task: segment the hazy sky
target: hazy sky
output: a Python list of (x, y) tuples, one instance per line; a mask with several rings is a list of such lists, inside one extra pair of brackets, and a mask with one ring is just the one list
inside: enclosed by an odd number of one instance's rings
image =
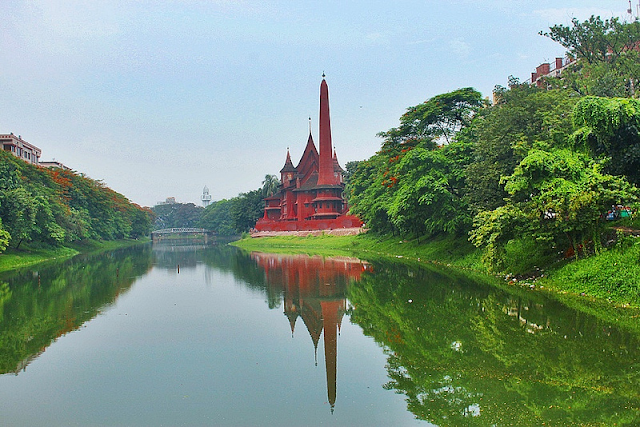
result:
[(583, 21), (591, 15), (627, 17), (628, 0), (519, 0), (327, 1), (137, 0), (38, 1), (0, 0), (0, 103), (0, 133), (14, 132), (42, 149), (42, 160), (55, 159), (106, 184), (138, 204), (150, 206), (173, 195), (180, 202), (199, 202), (203, 187), (207, 184), (215, 201), (260, 187), (265, 174), (279, 174), (289, 146), (294, 164), (298, 163), (308, 137), (308, 117), (312, 117), (312, 133), (317, 144), (320, 76), (325, 72), (330, 94), (332, 137), (340, 163), (368, 158), (379, 149), (381, 141), (375, 134), (395, 126), (406, 108), (439, 94), (470, 85), (489, 97), (495, 84), (506, 85), (509, 74), (527, 80), (537, 65), (563, 55), (562, 47), (537, 33), (556, 23), (568, 24), (573, 16)]

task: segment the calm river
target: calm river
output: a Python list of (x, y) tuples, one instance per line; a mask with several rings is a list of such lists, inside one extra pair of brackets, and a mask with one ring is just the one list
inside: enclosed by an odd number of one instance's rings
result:
[(0, 426), (493, 426), (640, 425), (640, 334), (615, 328), (597, 318), (572, 310), (538, 293), (514, 288), (511, 294), (443, 269), (410, 267), (393, 262), (365, 262), (355, 259), (244, 253), (232, 247), (143, 246), (95, 255), (86, 255), (0, 276)]

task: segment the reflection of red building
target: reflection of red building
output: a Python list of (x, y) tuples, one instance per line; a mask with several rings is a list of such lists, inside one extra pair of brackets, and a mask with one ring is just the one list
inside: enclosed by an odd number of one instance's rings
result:
[(343, 316), (346, 310), (346, 289), (351, 280), (360, 280), (361, 273), (370, 266), (357, 259), (344, 257), (326, 258), (318, 256), (311, 257), (304, 255), (291, 256), (287, 255), (267, 254), (254, 252), (251, 256), (265, 271), (267, 284), (282, 287), (284, 298), (284, 313), (289, 320), (293, 335), (296, 321), (300, 317), (308, 330), (316, 350), (321, 336), (324, 331), (324, 350), (328, 399), (333, 412), (336, 398), (337, 363), (337, 339)]
[(346, 201), (343, 196), (344, 186), (342, 178), (343, 169), (339, 165), (336, 155), (332, 148), (327, 84), (323, 77), (320, 89), (320, 118), (319, 122), (320, 150), (318, 154), (310, 132), (305, 150), (297, 166), (293, 166), (289, 152), (287, 154), (284, 166), (280, 171), (281, 180), (277, 193), (265, 199), (264, 216), (257, 223), (255, 227), (258, 231), (278, 231), (319, 230), (341, 228), (359, 227), (363, 224), (357, 217), (349, 215)]

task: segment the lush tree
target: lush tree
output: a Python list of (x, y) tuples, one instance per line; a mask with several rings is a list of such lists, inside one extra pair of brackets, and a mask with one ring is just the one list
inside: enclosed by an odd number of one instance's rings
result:
[(557, 42), (568, 49), (569, 54), (573, 57), (591, 64), (599, 62), (615, 62), (635, 47), (640, 38), (640, 21), (634, 21), (630, 23), (621, 22), (617, 16), (603, 21), (599, 16), (592, 16), (583, 23), (573, 17), (571, 26), (557, 25), (552, 26), (548, 32), (539, 33)]
[(7, 231), (3, 228), (1, 220), (0, 221), (0, 253), (4, 252), (7, 248), (11, 239), (11, 236), (8, 231)]
[(348, 186), (350, 182), (351, 178), (351, 177), (355, 172), (360, 162), (361, 161), (350, 161), (345, 164), (345, 166), (343, 176), (343, 180), (345, 184), (345, 186)]
[(562, 72), (560, 78), (547, 78), (550, 86), (567, 88), (581, 95), (629, 97), (638, 95), (638, 84), (640, 80), (640, 21), (625, 23), (614, 17), (604, 21), (599, 17), (593, 16), (583, 23), (573, 18), (571, 26), (557, 25), (551, 27), (549, 32), (540, 32), (540, 34), (550, 38), (568, 49), (569, 55), (578, 60)]
[(420, 104), (408, 108), (406, 112), (400, 117), (400, 126), (378, 134), (385, 139), (382, 150), (395, 149), (399, 147), (406, 148), (430, 141), (434, 144), (438, 142), (442, 144), (451, 142), (451, 138), (460, 130), (469, 124), (474, 116), (485, 104), (481, 94), (473, 88), (462, 88), (451, 92), (435, 96)]
[(388, 212), (394, 194), (397, 189), (395, 185), (397, 178), (394, 174), (392, 164), (397, 159), (381, 152), (368, 159), (359, 163), (350, 178), (349, 183), (346, 188), (351, 213), (358, 216), (371, 231), (378, 233), (391, 233), (395, 234), (398, 230), (390, 220)]
[(576, 256), (590, 248), (597, 252), (601, 249), (600, 237), (603, 231), (603, 215), (613, 205), (637, 201), (637, 190), (623, 178), (603, 174), (601, 165), (584, 155), (565, 149), (549, 151), (534, 149), (519, 164), (512, 175), (504, 179), (505, 188), (509, 196), (506, 204), (491, 211), (482, 211), (476, 217), (471, 235), (472, 242), (477, 246), (487, 246), (487, 260), (495, 269), (500, 270), (506, 254), (505, 248), (509, 241), (515, 238), (533, 238), (540, 244), (556, 250), (563, 249), (563, 244), (570, 245)]
[(131, 203), (122, 195), (110, 189), (100, 182), (69, 170), (42, 168), (27, 163), (9, 153), (0, 152), (0, 217), (6, 230), (11, 236), (11, 246), (18, 247), (24, 242), (38, 242), (53, 245), (89, 238), (110, 239), (142, 236), (149, 233), (149, 211)]
[(0, 196), (0, 216), (4, 225), (11, 236), (11, 245), (17, 249), (25, 241), (30, 241), (32, 235), (36, 229), (36, 215), (37, 209), (32, 196), (26, 189), (19, 187), (12, 190), (3, 192)]
[(428, 149), (418, 146), (404, 156), (398, 165), (398, 189), (388, 211), (391, 220), (399, 229), (413, 232), (418, 238), (422, 235), (431, 235), (439, 233), (457, 233), (468, 230), (471, 220), (464, 195), (465, 185), (464, 170), (470, 158), (470, 145), (460, 142), (453, 142), (438, 149)]
[(466, 171), (467, 188), (469, 201), (474, 212), (482, 210), (492, 210), (504, 204), (504, 199), (508, 196), (500, 177), (511, 175), (518, 164), (532, 148), (546, 149), (565, 146), (572, 129), (571, 113), (576, 100), (565, 91), (557, 90), (545, 90), (526, 84), (522, 84), (512, 77), (508, 88), (497, 87), (495, 95), (497, 100), (495, 105), (482, 111), (472, 124), (469, 139), (473, 140), (473, 158)]
[(12, 190), (16, 188), (20, 185), (20, 175), (17, 167), (15, 163), (7, 160), (6, 155), (8, 154), (4, 154), (4, 157), (0, 163), (0, 191)]
[[(351, 212), (360, 217), (370, 229), (382, 233), (394, 233), (412, 234), (418, 237), (426, 234), (459, 231), (469, 223), (464, 196), (464, 172), (470, 158), (467, 144), (456, 144), (455, 136), (468, 127), (474, 117), (486, 103), (478, 92), (471, 88), (465, 88), (436, 96), (416, 106), (410, 107), (400, 120), (400, 126), (378, 134), (384, 138), (381, 150), (368, 160), (360, 162), (349, 174), (347, 190)], [(460, 217), (452, 217), (452, 212), (461, 213)]]
[(574, 141), (578, 147), (585, 147), (594, 157), (606, 159), (606, 171), (615, 175), (623, 175), (636, 185), (640, 185), (640, 101), (635, 99), (615, 98), (585, 97), (578, 102), (573, 115), (574, 123), (577, 129), (574, 135)]
[(132, 203), (129, 214), (131, 222), (131, 226), (130, 237), (138, 239), (137, 238), (148, 236), (151, 230), (154, 217), (152, 210)]
[(151, 209), (155, 217), (154, 229), (158, 230), (160, 229), (171, 228), (196, 227), (199, 222), (204, 211), (203, 207), (197, 206), (193, 203), (171, 203), (156, 205)]
[(240, 233), (249, 231), (250, 229), (254, 227), (257, 221), (264, 214), (264, 200), (262, 190), (258, 189), (245, 193), (240, 193), (236, 198), (232, 199), (232, 204), (230, 210), (230, 214), (233, 220), (235, 230)]
[(219, 235), (225, 236), (229, 236), (238, 234), (234, 226), (234, 222), (230, 212), (233, 201), (224, 199), (212, 203), (206, 207), (198, 224), (201, 227), (215, 232)]

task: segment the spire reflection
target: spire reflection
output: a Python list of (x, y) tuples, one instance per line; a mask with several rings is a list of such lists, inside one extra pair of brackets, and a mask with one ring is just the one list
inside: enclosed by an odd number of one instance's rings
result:
[(317, 366), (317, 352), (320, 336), (323, 336), (328, 401), (333, 412), (336, 400), (337, 384), (337, 342), (343, 317), (347, 309), (346, 290), (350, 283), (359, 280), (363, 272), (371, 269), (370, 265), (356, 258), (342, 257), (333, 257), (327, 258), (319, 256), (271, 254), (255, 252), (250, 255), (257, 264), (264, 269), (266, 282), (269, 287), (281, 287), (284, 299), (284, 314), (288, 319), (293, 337), (297, 319), (301, 318), (311, 338), (315, 351), (315, 362)]

